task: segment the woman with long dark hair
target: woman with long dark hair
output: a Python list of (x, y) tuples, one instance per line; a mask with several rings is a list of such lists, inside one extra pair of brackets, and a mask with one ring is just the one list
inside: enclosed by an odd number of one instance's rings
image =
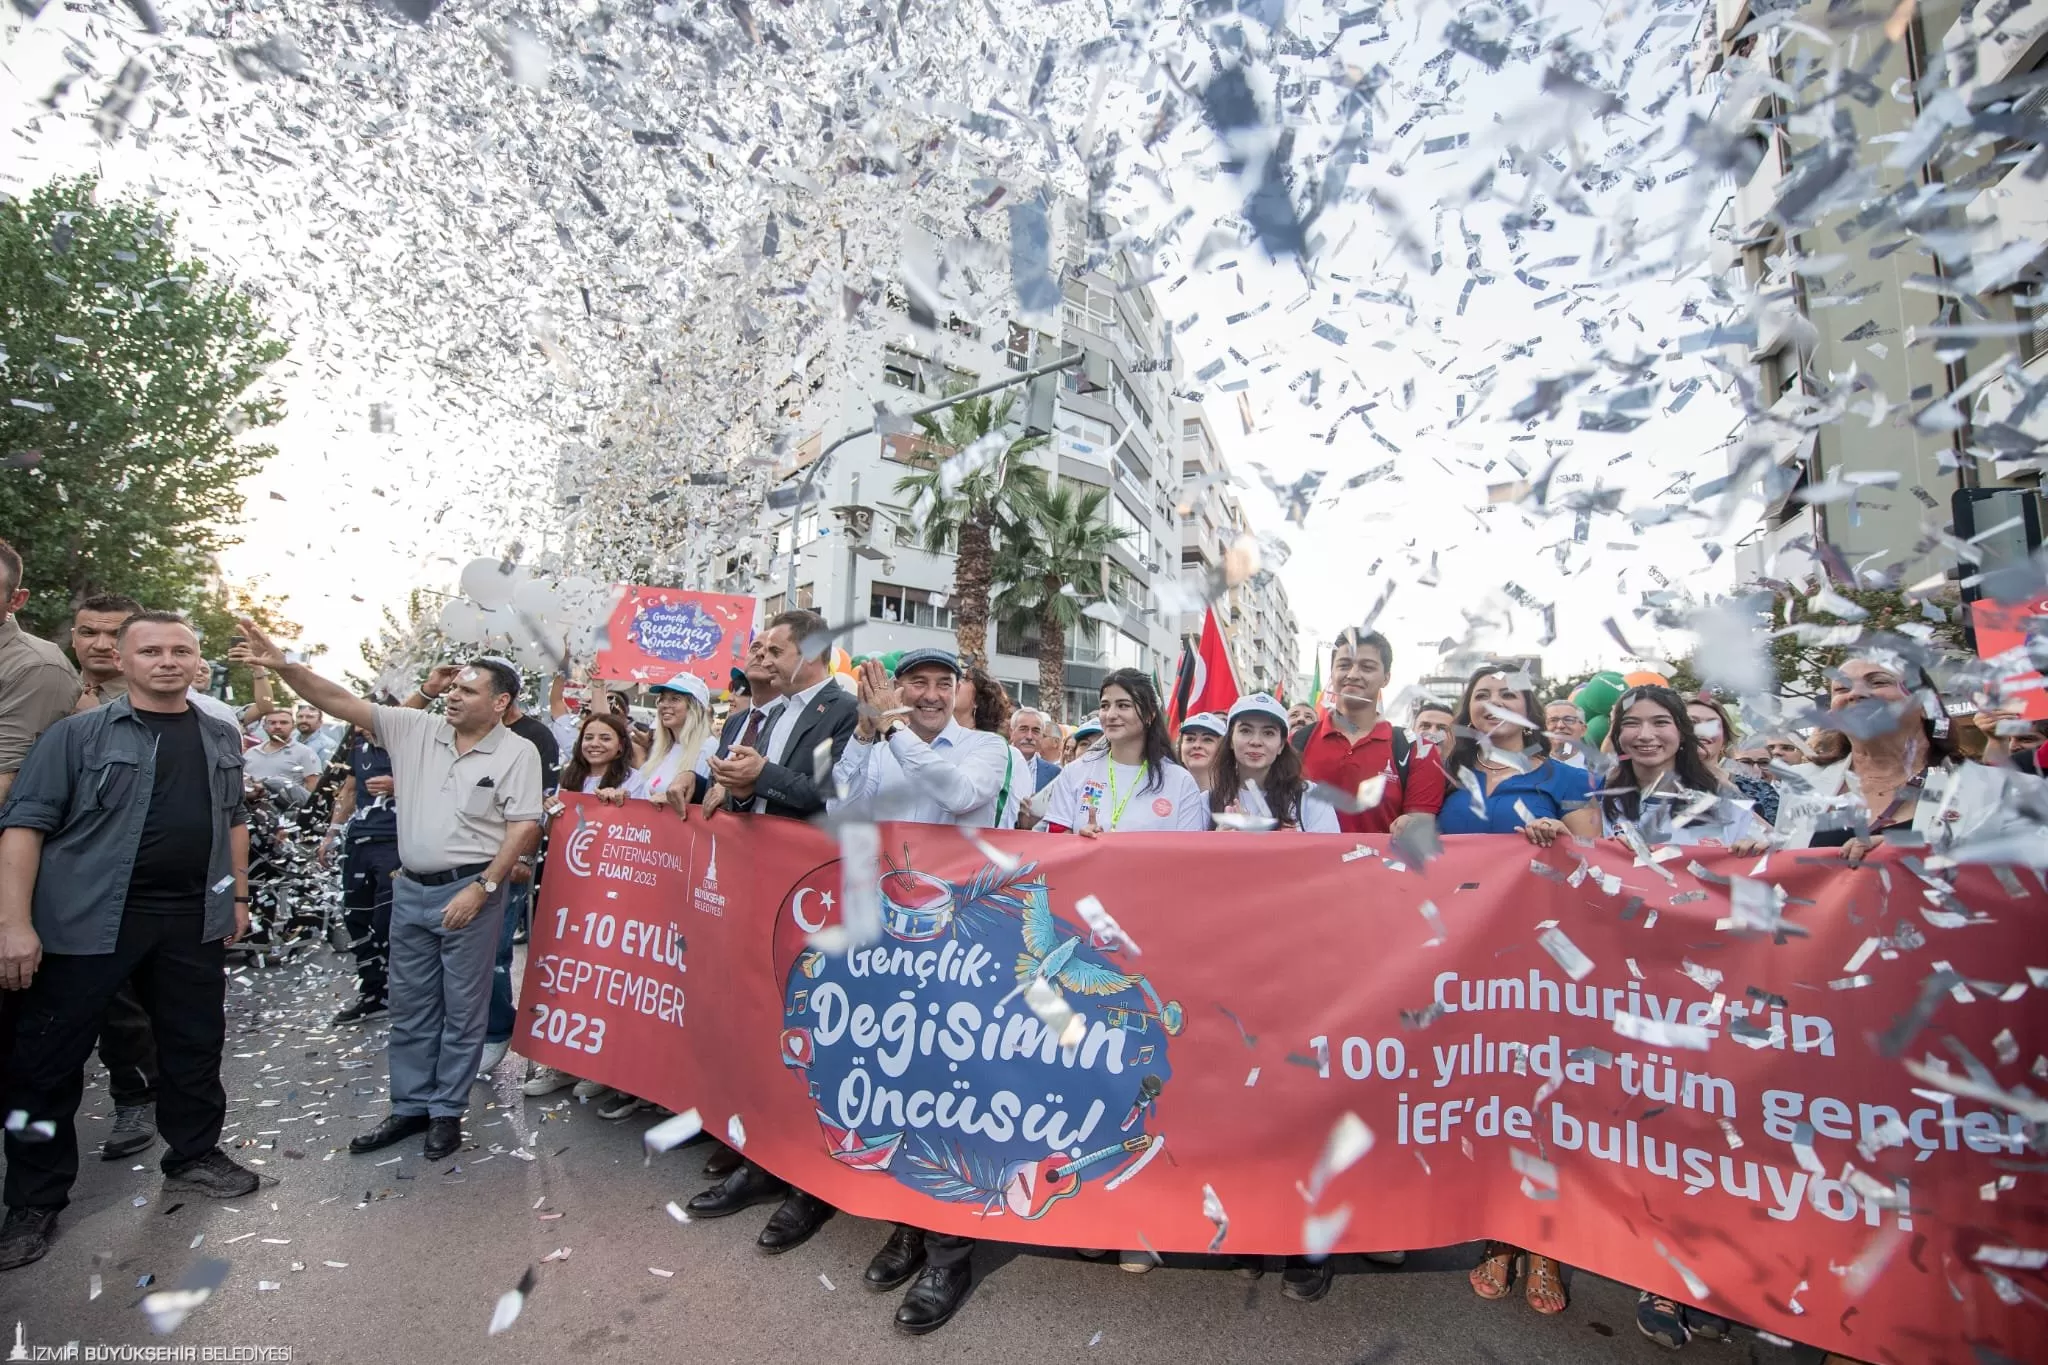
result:
[(631, 774), (631, 732), (625, 721), (615, 715), (594, 712), (586, 716), (576, 734), (571, 757), (560, 773), (561, 791), (597, 795), (602, 798), (621, 796)]
[(1437, 818), (1440, 834), (1521, 833), (1532, 843), (1545, 847), (1566, 834), (1593, 839), (1600, 831), (1599, 813), (1587, 804), (1593, 783), (1586, 769), (1551, 760), (1533, 689), (1499, 664), (1485, 664), (1473, 671), (1463, 689), (1452, 732), (1456, 738), (1444, 762), (1451, 789)]
[(1711, 840), (1744, 852), (1762, 851), (1769, 826), (1748, 807), (1730, 799), (1735, 790), (1705, 762), (1686, 702), (1670, 687), (1644, 684), (1624, 692), (1615, 702), (1609, 725), (1617, 760), (1600, 798), (1604, 833), (1617, 836), (1632, 826), (1646, 843), (1689, 845)]
[(1208, 807), (1200, 788), (1188, 771), (1173, 760), (1158, 695), (1150, 678), (1136, 669), (1121, 669), (1105, 677), (1100, 690), (1099, 713), (1102, 741), (1077, 757), (1053, 783), (1046, 818), (1050, 832), (1076, 832), (1088, 838), (1115, 831), (1209, 829)]
[(1334, 807), (1309, 793), (1309, 785), (1302, 776), (1300, 758), (1289, 742), (1286, 710), (1277, 699), (1264, 693), (1241, 697), (1229, 710), (1227, 743), (1218, 751), (1208, 799), (1212, 817), (1219, 829), (1294, 830), (1316, 833), (1340, 833)]
[[(1567, 835), (1594, 839), (1600, 832), (1600, 814), (1588, 803), (1593, 781), (1586, 769), (1552, 760), (1533, 688), (1500, 664), (1485, 664), (1474, 670), (1463, 689), (1452, 732), (1456, 738), (1445, 761), (1450, 787), (1437, 821), (1443, 835), (1521, 832), (1533, 845), (1546, 846)], [(1524, 1299), (1533, 1310), (1546, 1315), (1561, 1313), (1567, 1305), (1560, 1264), (1554, 1259), (1501, 1242), (1488, 1242), (1469, 1276), (1471, 1287), (1483, 1299), (1503, 1299), (1511, 1292), (1517, 1262), (1526, 1255)]]
[[(1075, 833), (1091, 838), (1110, 833), (1141, 831), (1208, 830), (1210, 810), (1200, 787), (1186, 769), (1173, 760), (1159, 699), (1151, 678), (1135, 669), (1120, 669), (1106, 676), (1098, 696), (1101, 740), (1077, 755), (1050, 785), (1045, 828), (1052, 833)], [(1142, 1274), (1158, 1263), (1150, 1252), (1127, 1250), (1118, 1253), (1122, 1269)], [(1088, 1260), (1106, 1256), (1109, 1252), (1084, 1250), (1076, 1252)]]

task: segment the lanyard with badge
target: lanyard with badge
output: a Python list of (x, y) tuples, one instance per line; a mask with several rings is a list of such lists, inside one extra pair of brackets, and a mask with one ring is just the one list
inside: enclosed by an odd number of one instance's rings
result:
[(1116, 762), (1110, 757), (1105, 764), (1108, 774), (1108, 791), (1111, 807), (1111, 817), (1107, 828), (1113, 830), (1119, 828), (1121, 818), (1131, 799), (1142, 785), (1149, 765), (1149, 760), (1138, 765), (1137, 777), (1132, 790), (1119, 801), (1117, 795)]

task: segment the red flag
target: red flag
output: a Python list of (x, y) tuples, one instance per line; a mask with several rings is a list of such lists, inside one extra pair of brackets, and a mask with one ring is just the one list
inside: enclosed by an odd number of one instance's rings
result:
[(1169, 728), (1177, 734), (1181, 722), (1186, 716), (1208, 712), (1226, 712), (1240, 696), (1224, 635), (1211, 606), (1205, 614), (1204, 627), (1195, 649), (1191, 651), (1184, 647)]

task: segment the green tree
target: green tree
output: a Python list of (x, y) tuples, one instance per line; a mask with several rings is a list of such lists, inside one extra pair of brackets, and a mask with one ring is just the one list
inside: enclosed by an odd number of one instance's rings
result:
[[(1860, 627), (1863, 634), (1900, 632), (1900, 626), (1918, 624), (1932, 628), (1932, 643), (1945, 650), (1967, 654), (1957, 596), (1950, 588), (1926, 597), (1910, 595), (1897, 588), (1863, 589), (1832, 587), (1834, 597), (1853, 605), (1854, 611), (1831, 610), (1813, 601), (1814, 585), (1809, 583), (1799, 594), (1780, 587), (1772, 591), (1769, 651), (1781, 692), (1813, 700), (1827, 695), (1827, 672), (1839, 666), (1852, 652), (1851, 646), (1831, 642), (1822, 632)], [(1787, 629), (1805, 623), (1807, 630)]]
[(957, 643), (963, 664), (987, 664), (995, 527), (1027, 497), (1043, 488), (1043, 473), (1020, 458), (1048, 441), (1043, 434), (1021, 435), (1007, 442), (997, 455), (957, 478), (948, 479), (943, 462), (1008, 427), (1014, 394), (996, 402), (987, 397), (967, 400), (944, 412), (943, 426), (933, 414), (918, 417), (919, 426), (938, 457), (929, 468), (898, 480), (896, 492), (915, 494), (917, 514), (923, 519), (923, 546), (937, 555), (957, 536), (953, 607)]
[(203, 262), (177, 257), (172, 223), (142, 197), (98, 201), (96, 179), (52, 181), (25, 200), (0, 204), (0, 373), (9, 403), (0, 410), (0, 530), (23, 556), (30, 597), (24, 626), (45, 637), (61, 631), (77, 599), (95, 592), (123, 592), (150, 607), (201, 611), (213, 596), (213, 557), (230, 542), (243, 501), (236, 484), (260, 468), (275, 449), (243, 439), (245, 431), (277, 423), (283, 408), (262, 377), (286, 352), (243, 291), (211, 280)]
[(1003, 526), (993, 574), (1000, 587), (993, 602), (998, 619), (1016, 624), (1033, 623), (1037, 626), (1040, 705), (1056, 722), (1064, 720), (1066, 638), (1091, 604), (1101, 601), (1102, 565), (1110, 549), (1129, 534), (1110, 525), (1102, 514), (1107, 489), (1070, 483), (1048, 489), (1043, 486), (1020, 495)]

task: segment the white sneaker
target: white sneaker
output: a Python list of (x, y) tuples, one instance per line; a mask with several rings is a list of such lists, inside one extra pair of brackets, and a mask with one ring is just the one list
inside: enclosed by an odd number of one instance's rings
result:
[(1159, 1263), (1151, 1253), (1141, 1250), (1125, 1250), (1118, 1253), (1119, 1266), (1124, 1271), (1136, 1274), (1149, 1273)]
[(620, 1092), (601, 1106), (598, 1111), (598, 1117), (607, 1120), (620, 1120), (632, 1116), (646, 1106), (645, 1102), (633, 1096)]
[(610, 1091), (610, 1087), (602, 1083), (580, 1079), (576, 1081), (572, 1094), (574, 1098), (581, 1100), (590, 1100), (604, 1096)]
[(509, 1040), (501, 1042), (487, 1042), (484, 1048), (479, 1067), (479, 1079), (489, 1082), (492, 1074), (509, 1051)]
[(578, 1082), (577, 1078), (551, 1067), (539, 1066), (522, 1085), (522, 1093), (531, 1097), (546, 1096)]

